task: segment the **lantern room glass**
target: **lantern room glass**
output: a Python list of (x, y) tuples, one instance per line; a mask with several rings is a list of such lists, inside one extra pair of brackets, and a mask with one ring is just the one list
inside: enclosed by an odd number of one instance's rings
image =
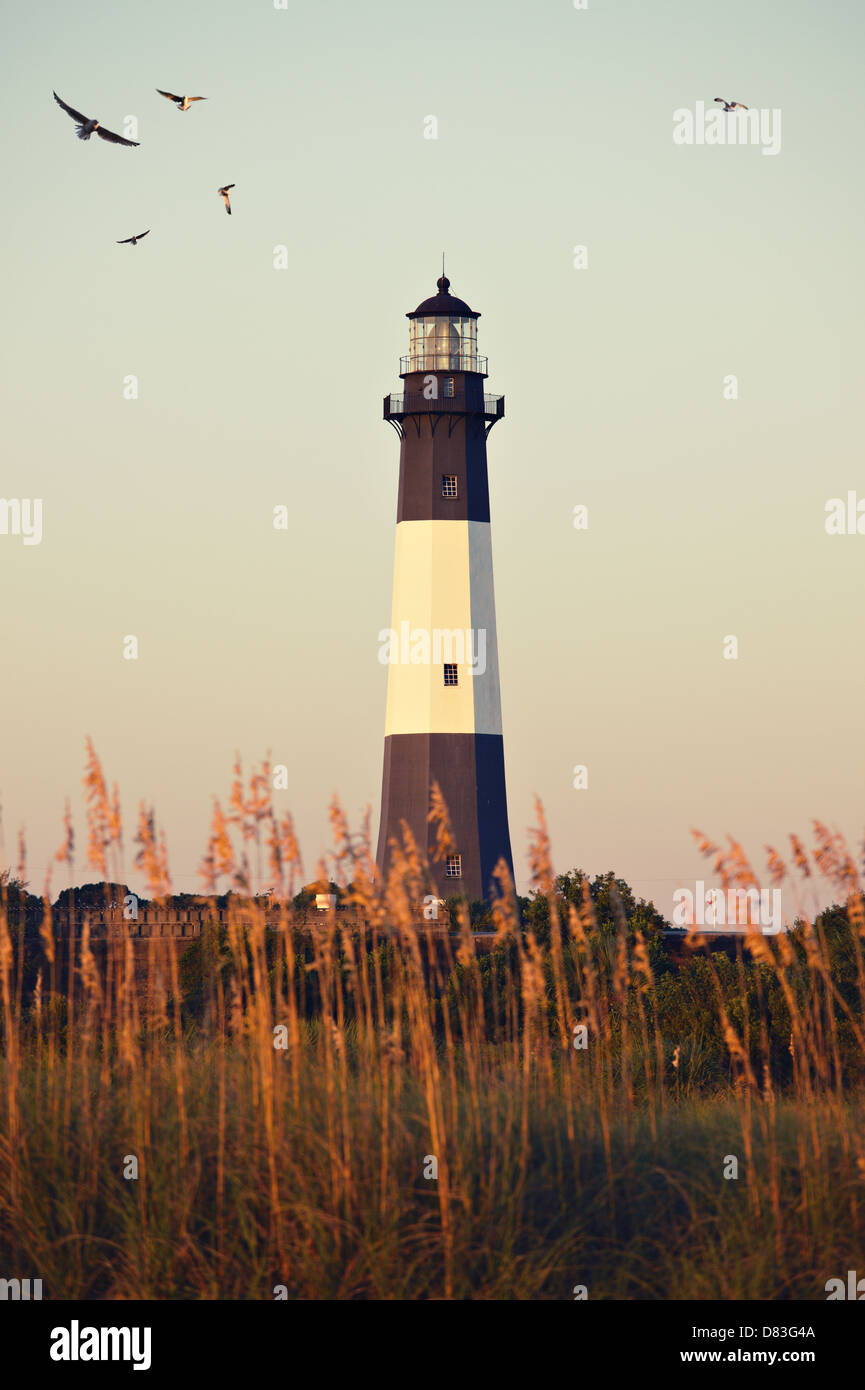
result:
[(458, 316), (436, 315), (411, 319), (409, 371), (445, 370), (469, 372), (478, 371), (476, 334), (477, 330), (477, 318)]

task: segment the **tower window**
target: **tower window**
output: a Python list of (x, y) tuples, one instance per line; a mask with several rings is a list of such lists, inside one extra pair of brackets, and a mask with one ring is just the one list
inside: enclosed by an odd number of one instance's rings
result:
[(446, 498), (457, 498), (458, 494), (458, 482), (457, 475), (442, 475), (442, 496)]
[(460, 878), (462, 873), (461, 866), (461, 854), (455, 854), (446, 856), (445, 871), (445, 876), (449, 878)]
[(444, 663), (444, 684), (446, 687), (450, 686), (454, 687), (458, 685), (458, 667), (456, 663)]
[(444, 381), (444, 398), (453, 398), (455, 393), (454, 390), (454, 377), (446, 377)]

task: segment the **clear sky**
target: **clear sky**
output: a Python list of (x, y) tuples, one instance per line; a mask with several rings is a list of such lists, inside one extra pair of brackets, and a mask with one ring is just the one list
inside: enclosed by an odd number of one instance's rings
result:
[[(862, 458), (863, 6), (852, 3), (589, 0), (589, 6), (456, 0), (273, 5), (270, 0), (82, 4), (3, 7), (4, 288), (2, 497), (44, 499), (43, 543), (0, 535), (0, 780), (8, 853), (25, 825), (33, 887), (60, 840), (63, 799), (71, 795), (83, 851), (80, 781), (87, 733), (121, 789), (128, 827), (143, 796), (166, 827), (176, 888), (194, 892), (214, 794), (227, 790), (235, 748), (247, 766), (270, 751), (291, 777), (277, 804), (294, 810), (308, 866), (328, 844), (327, 803), (336, 790), (353, 820), (380, 795), (387, 669), (378, 662), (378, 631), (389, 624), (399, 442), (380, 416), (408, 343), (406, 312), (433, 291), (444, 248), (453, 291), (481, 312), (478, 343), (508, 414), (489, 436), (490, 490), (510, 821), (520, 888), (535, 793), (545, 801), (558, 867), (613, 868), (670, 915), (672, 889), (702, 873), (688, 830), (736, 834), (753, 852), (820, 817), (861, 840), (865, 763), (862, 624), (865, 536), (827, 536), (825, 502), (865, 488)], [(782, 113), (782, 149), (673, 145), (673, 112), (719, 95)], [(51, 92), (115, 130), (138, 117), (140, 149), (79, 141)], [(209, 97), (181, 115), (154, 88)], [(273, 530), (274, 505), (290, 508), (289, 531)], [(574, 765), (588, 765), (589, 789), (572, 788)], [(589, 506), (589, 530), (573, 529), (575, 505)], [(139, 637), (139, 660), (123, 660), (125, 635)], [(114, 242), (148, 227), (152, 234), (137, 248)], [(725, 636), (738, 636), (739, 660), (723, 660)], [(274, 246), (288, 247), (289, 270), (273, 269)], [(739, 400), (722, 398), (726, 375), (738, 376)], [(231, 219), (215, 190), (233, 181)], [(588, 269), (573, 269), (576, 244), (588, 247)], [(123, 399), (126, 376), (138, 377), (139, 399)], [(438, 139), (423, 138), (428, 115), (438, 118)]]

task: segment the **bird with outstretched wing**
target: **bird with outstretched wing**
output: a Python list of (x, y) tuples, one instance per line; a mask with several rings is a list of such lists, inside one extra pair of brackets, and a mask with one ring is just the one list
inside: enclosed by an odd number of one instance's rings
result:
[(127, 146), (138, 146), (139, 142), (125, 138), (101, 126), (97, 119), (87, 117), (67, 104), (53, 91), (54, 98), (57, 103), (75, 122), (78, 128), (76, 134), (80, 140), (89, 140), (92, 134), (96, 133), (100, 138), (109, 142)]
[(180, 96), (161, 89), (156, 89), (158, 93), (171, 100), (175, 103), (178, 109), (183, 112), (187, 111), (192, 103), (199, 101), (206, 100), (206, 97), (198, 96)]

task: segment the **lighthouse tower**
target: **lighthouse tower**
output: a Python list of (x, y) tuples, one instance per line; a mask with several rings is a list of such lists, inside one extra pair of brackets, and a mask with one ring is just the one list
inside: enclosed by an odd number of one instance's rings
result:
[[(386, 873), (392, 839), (401, 844), (404, 821), (427, 859), (439, 895), (489, 900), (494, 867), (502, 857), (513, 874), (507, 812), (492, 563), (486, 441), (493, 424), (504, 416), (504, 397), (485, 394), (486, 358), (477, 356), (477, 312), (450, 293), (450, 282), (443, 274), (433, 295), (410, 313), (410, 353), (401, 359), (402, 394), (384, 397), (384, 418), (393, 425), (401, 441), (391, 629), (379, 656), (389, 664), (378, 866)], [(431, 785), (438, 782), (449, 812), (455, 852), (435, 860), (435, 827), (428, 824)]]

